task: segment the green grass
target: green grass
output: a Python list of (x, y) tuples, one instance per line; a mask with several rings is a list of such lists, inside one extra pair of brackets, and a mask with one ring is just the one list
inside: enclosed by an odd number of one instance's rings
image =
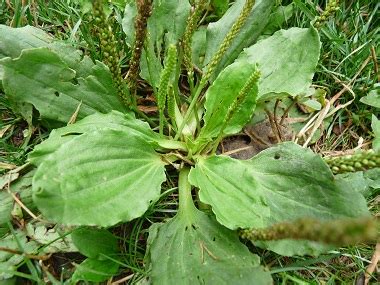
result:
[[(327, 100), (348, 85), (350, 90), (343, 93), (336, 104), (344, 104), (354, 99), (350, 105), (334, 114), (330, 124), (325, 125), (325, 133), (314, 147), (318, 152), (342, 151), (356, 147), (360, 136), (368, 143), (372, 138), (370, 127), (371, 114), (379, 115), (377, 110), (361, 103), (359, 99), (366, 94), (378, 80), (378, 76), (375, 72), (375, 63), (379, 58), (371, 58), (371, 50), (378, 54), (380, 4), (373, 1), (343, 1), (335, 17), (329, 20), (321, 31), (322, 50), (321, 57), (313, 83), (327, 90)], [(276, 284), (352, 284), (364, 272), (373, 253), (374, 245), (361, 245), (359, 246), (339, 249), (331, 253), (315, 258), (296, 257), (292, 258), (281, 257), (267, 251), (259, 250), (263, 257), (263, 264), (272, 272)], [(22, 7), (22, 0), (13, 0), (10, 7), (4, 0), (0, 5), (0, 22), (15, 27), (31, 25), (41, 28), (59, 39), (67, 41), (95, 59), (101, 60), (98, 43), (92, 34), (90, 18), (86, 17), (82, 18), (79, 6), (72, 1), (25, 1), (26, 5)], [(142, 217), (131, 223), (113, 229), (120, 239), (123, 254), (122, 261), (123, 272), (117, 279), (134, 274), (130, 280), (132, 284), (144, 278), (147, 268), (144, 267), (144, 258), (149, 226), (154, 222), (160, 222), (174, 216), (178, 198), (173, 193), (173, 185), (168, 185), (160, 201)], [(1, 118), (0, 129), (8, 128), (0, 140), (0, 163), (19, 166), (25, 163), (28, 152), (47, 135), (46, 130), (39, 128), (35, 121), (35, 133), (28, 142), (24, 135), (28, 128), (27, 123), (16, 114), (12, 113), (9, 104), (4, 95), (0, 93), (0, 106)], [(294, 26), (306, 27), (313, 18), (319, 14), (319, 8), (324, 9), (324, 1), (309, 0), (305, 1), (296, 0), (295, 5), (295, 14), (283, 28)], [(39, 280), (39, 270), (46, 272), (47, 268), (42, 268), (37, 264), (25, 258), (25, 271), (18, 274), (27, 279)], [(117, 20), (113, 22), (117, 35), (121, 38), (120, 45), (124, 52), (121, 59), (123, 66), (130, 53), (123, 43), (120, 21), (122, 11), (115, 6)], [(374, 214), (379, 214), (379, 206), (376, 198), (379, 193), (373, 193), (368, 200)], [(8, 170), (0, 168), (0, 174)], [(211, 19), (216, 16), (212, 14), (207, 17)]]

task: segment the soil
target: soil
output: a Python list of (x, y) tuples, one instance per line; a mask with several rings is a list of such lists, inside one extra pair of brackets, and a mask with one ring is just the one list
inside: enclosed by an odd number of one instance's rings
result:
[(263, 150), (284, 141), (291, 141), (294, 134), (292, 130), (286, 125), (286, 121), (283, 125), (278, 125), (279, 133), (275, 134), (270, 122), (267, 119), (253, 126), (249, 125), (245, 128), (241, 134), (224, 139), (218, 149), (218, 152), (225, 154), (237, 159), (246, 160), (251, 158)]

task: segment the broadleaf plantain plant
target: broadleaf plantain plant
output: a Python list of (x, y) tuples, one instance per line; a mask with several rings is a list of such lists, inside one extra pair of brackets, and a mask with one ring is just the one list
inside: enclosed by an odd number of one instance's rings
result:
[[(260, 259), (239, 240), (239, 236), (252, 240), (254, 245), (285, 255), (319, 254), (331, 248), (326, 242), (327, 238), (316, 238), (311, 229), (302, 235), (291, 234), (316, 220), (325, 223), (334, 222), (333, 226), (319, 226), (315, 234), (320, 234), (323, 228), (333, 232), (337, 228), (335, 219), (368, 217), (369, 213), (363, 196), (350, 185), (338, 183), (328, 165), (320, 156), (293, 143), (283, 143), (268, 149), (248, 160), (238, 160), (216, 152), (223, 137), (238, 133), (251, 118), (257, 104), (284, 94), (293, 97), (306, 91), (310, 86), (319, 57), (320, 42), (318, 32), (314, 27), (280, 30), (258, 41), (267, 24), (276, 0), (236, 1), (221, 19), (204, 30), (206, 42), (206, 54), (192, 48), (193, 41), (200, 40), (195, 28), (208, 1), (198, 1), (192, 13), (189, 1), (177, 0), (152, 1), (151, 17), (138, 15), (139, 8), (133, 1), (126, 5), (123, 23), (127, 44), (131, 46), (144, 44), (142, 52), (135, 53), (134, 60), (140, 58), (140, 76), (152, 86), (159, 112), (159, 131), (154, 131), (149, 124), (135, 117), (135, 106), (124, 106), (125, 102), (136, 102), (125, 98), (124, 86), (120, 87), (119, 72), (112, 74), (104, 64), (92, 61), (66, 45), (55, 41), (40, 30), (30, 27), (15, 29), (0, 25), (1, 42), (0, 46), (3, 88), (15, 109), (25, 115), (25, 109), (38, 111), (43, 124), (63, 127), (53, 130), (49, 137), (30, 153), (28, 161), (37, 168), (33, 178), (33, 201), (46, 219), (64, 225), (109, 227), (141, 217), (160, 197), (162, 184), (166, 179), (166, 172), (178, 174), (179, 211), (170, 221), (150, 226), (146, 260), (150, 283), (158, 284), (271, 284), (271, 275), (260, 266)], [(73, 233), (73, 239), (79, 250), (88, 258), (75, 274), (73, 280), (101, 281), (117, 272), (117, 267), (100, 277), (82, 273), (86, 265), (98, 269), (109, 265), (110, 260), (100, 256), (116, 252), (113, 239), (105, 230), (80, 228)], [(89, 250), (83, 247), (83, 236), (92, 234), (113, 244), (103, 251), (102, 245)], [(189, 92), (179, 88), (182, 66), (186, 67)], [(377, 227), (365, 219), (363, 223), (355, 221), (355, 228)], [(146, 28), (146, 33), (136, 32), (146, 40), (132, 36), (139, 24)], [(299, 226), (287, 232), (281, 223), (293, 223)], [(362, 238), (375, 238), (377, 233), (369, 230)], [(64, 126), (75, 114), (78, 121)], [(345, 221), (341, 229), (350, 228)], [(127, 85), (136, 88), (136, 82)]]

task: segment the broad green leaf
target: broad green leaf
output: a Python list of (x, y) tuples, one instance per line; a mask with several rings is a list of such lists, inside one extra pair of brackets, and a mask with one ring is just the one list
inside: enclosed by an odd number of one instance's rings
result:
[(253, 62), (258, 63), (262, 76), (259, 85), (259, 102), (267, 100), (267, 94), (272, 93), (286, 93), (292, 96), (298, 95), (307, 91), (311, 84), (315, 69), (319, 59), (320, 49), (320, 42), (318, 32), (313, 28), (293, 28), (286, 30), (281, 30), (277, 32), (270, 37), (260, 41), (252, 46), (243, 51), (237, 60), (239, 62), (246, 63)]
[(128, 113), (124, 114), (116, 111), (113, 111), (107, 114), (96, 113), (85, 118), (75, 123), (62, 128), (56, 129), (52, 131), (48, 139), (35, 147), (33, 151), (29, 155), (29, 161), (38, 166), (43, 160), (47, 156), (59, 148), (62, 144), (67, 142), (79, 135), (89, 133), (94, 131), (113, 130), (118, 130), (123, 132), (125, 136), (136, 135), (142, 138), (147, 142), (154, 142), (159, 140), (160, 136), (151, 130), (148, 124), (140, 120), (136, 119), (133, 113)]
[(253, 254), (240, 242), (236, 233), (227, 229), (216, 222), (214, 218), (207, 215), (194, 208), (193, 210), (186, 210), (185, 213), (180, 213), (168, 222), (164, 224), (153, 224), (150, 229), (150, 235), (149, 239), (150, 245), (149, 250), (152, 270), (151, 274), (152, 284), (163, 284), (167, 285), (174, 284), (243, 284), (255, 284), (259, 285), (266, 284), (273, 284), (269, 273), (264, 271), (259, 265), (260, 261), (258, 256)]
[(231, 229), (257, 227), (264, 227), (266, 218), (270, 217), (270, 209), (265, 197), (265, 187), (260, 187), (259, 183), (248, 169), (244, 161), (238, 160), (225, 156), (214, 156), (207, 158), (202, 158), (198, 160), (196, 166), (191, 171), (189, 177), (189, 182), (200, 189), (199, 196), (202, 202), (211, 205), (218, 221), (223, 225)]
[[(38, 47), (43, 47), (47, 46), (52, 42), (52, 38), (48, 34), (37, 28), (31, 26), (27, 26), (20, 28), (14, 28), (4, 25), (0, 25), (0, 59), (7, 57), (15, 58), (18, 57), (23, 49)], [(32, 113), (33, 109), (31, 105), (23, 103), (15, 102), (10, 102), (12, 105), (13, 111), (21, 113), (28, 123), (29, 126), (32, 126)], [(3, 90), (2, 82), (4, 75), (4, 67), (0, 64), (0, 89)]]
[[(239, 228), (266, 227), (276, 223), (295, 220), (299, 218), (308, 217), (323, 219), (335, 219), (347, 217), (360, 217), (369, 214), (364, 197), (352, 187), (341, 187), (335, 181), (330, 169), (319, 156), (310, 151), (292, 143), (284, 143), (261, 152), (251, 160), (239, 161), (225, 156), (216, 156), (208, 158), (201, 158), (190, 173), (190, 183), (200, 188), (199, 196), (201, 201), (211, 205), (218, 221), (229, 228), (234, 229)], [(315, 249), (311, 253), (308, 247), (302, 247), (299, 243), (291, 241), (281, 241), (281, 243), (288, 242), (286, 256), (291, 251), (301, 254), (315, 254)], [(281, 254), (285, 253), (276, 247), (266, 243), (269, 249)], [(275, 246), (278, 242), (272, 242)]]
[(148, 141), (136, 135), (129, 135), (119, 130), (103, 130), (84, 134), (76, 137), (65, 143), (53, 153), (46, 158), (38, 168), (33, 180), (33, 197), (37, 206), (45, 217), (60, 223), (70, 225), (96, 225), (105, 227), (110, 226), (122, 221), (129, 221), (142, 215), (148, 208), (150, 204), (158, 199), (160, 195), (161, 183), (165, 180), (164, 163)]
[[(216, 68), (213, 79), (228, 65), (232, 63), (236, 59), (243, 49), (253, 44), (258, 38), (268, 22), (269, 16), (272, 8), (275, 2), (274, 0), (257, 0), (249, 17), (237, 36), (234, 39), (229, 49), (227, 50), (222, 59)], [(204, 61), (204, 65), (208, 64), (213, 56), (218, 50), (221, 44), (239, 15), (245, 3), (245, 0), (237, 0), (225, 14), (221, 19), (214, 23), (209, 24), (207, 31), (207, 40), (205, 60)]]
[(371, 106), (376, 108), (380, 108), (380, 88), (378, 85), (378, 87), (372, 90), (365, 96), (360, 99), (360, 102)]
[(76, 270), (72, 276), (72, 280), (76, 285), (78, 281), (101, 282), (105, 281), (118, 273), (119, 265), (118, 263), (108, 260), (100, 260), (88, 258), (76, 267)]
[[(244, 86), (248, 78), (253, 74), (256, 69), (256, 65), (253, 63), (249, 63), (235, 62), (223, 70), (206, 92), (206, 101), (204, 106), (206, 110), (204, 118), (204, 125), (199, 136), (199, 140), (210, 139), (219, 135), (224, 121), (227, 115), (229, 108), (239, 95), (239, 93)], [(250, 119), (256, 106), (257, 90), (257, 86), (254, 86), (251, 91), (247, 94), (245, 99), (237, 111), (236, 111), (223, 132), (225, 135), (239, 132), (242, 128)]]
[[(92, 66), (94, 65), (89, 57), (83, 55), (81, 51), (77, 50), (69, 44), (56, 40), (47, 33), (40, 29), (31, 26), (27, 26), (19, 28), (14, 28), (0, 24), (0, 36), (1, 40), (0, 45), (0, 58), (7, 57), (16, 58), (20, 56), (22, 50), (45, 47), (57, 53), (61, 58), (70, 68), (76, 70), (76, 77), (86, 77), (92, 74)], [(0, 68), (4, 68), (1, 65), (0, 63)], [(2, 79), (1, 75), (0, 79)]]
[(372, 148), (376, 151), (380, 151), (380, 122), (375, 115), (372, 115), (372, 121), (371, 125), (372, 129), (373, 132), (375, 137), (372, 143)]
[[(176, 44), (182, 36), (185, 30), (187, 18), (190, 10), (190, 3), (186, 0), (162, 0), (158, 1), (153, 1), (151, 15), (148, 20), (147, 27), (147, 34), (146, 43), (142, 55), (140, 65), (141, 72), (140, 73), (141, 77), (148, 81), (153, 87), (158, 87), (160, 75), (162, 68), (161, 62), (164, 62), (160, 55), (165, 53), (165, 51), (169, 44)], [(122, 22), (123, 30), (126, 35), (126, 41), (129, 46), (133, 46), (135, 33), (134, 21), (137, 14), (136, 3), (133, 1), (126, 5), (124, 13), (124, 17)]]
[(72, 239), (79, 252), (87, 257), (97, 259), (105, 259), (105, 255), (111, 256), (115, 255), (118, 251), (118, 242), (117, 238), (106, 229), (101, 229), (81, 227), (82, 228), (75, 229), (71, 234)]
[(19, 58), (14, 59), (6, 58), (0, 61), (4, 68), (4, 75), (3, 84), (6, 95), (14, 102), (23, 102), (32, 104), (39, 112), (42, 118), (58, 123), (67, 123), (75, 112), (79, 106), (78, 120), (96, 112), (106, 113), (113, 110), (126, 111), (118, 96), (112, 80), (111, 74), (104, 64), (98, 63), (92, 66), (91, 75), (84, 78), (76, 76), (76, 71), (70, 68), (61, 58), (58, 54), (46, 48), (37, 48), (39, 49), (24, 50)]
[(4, 25), (0, 25), (0, 59), (6, 57), (16, 58), (20, 56), (22, 50), (26, 49), (42, 47), (46, 47), (53, 42), (53, 38), (46, 33), (42, 30), (31, 26), (27, 26), (20, 28), (14, 28)]

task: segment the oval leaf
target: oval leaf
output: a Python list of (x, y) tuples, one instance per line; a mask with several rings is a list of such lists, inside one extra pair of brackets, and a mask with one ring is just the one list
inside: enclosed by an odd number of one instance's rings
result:
[(150, 144), (140, 137), (128, 135), (122, 131), (110, 130), (103, 130), (81, 135), (76, 137), (63, 145), (46, 159), (42, 163), (38, 168), (33, 180), (33, 198), (37, 206), (46, 217), (60, 223), (74, 225), (97, 225), (107, 227), (122, 221), (129, 221), (142, 215), (147, 209), (151, 203), (159, 198), (161, 184), (165, 179), (164, 164), (160, 157), (154, 150)]
[(237, 61), (244, 63), (249, 63), (253, 62), (258, 63), (262, 75), (259, 84), (259, 102), (267, 100), (265, 95), (271, 93), (286, 93), (295, 96), (307, 91), (311, 84), (315, 69), (319, 59), (320, 49), (320, 42), (318, 32), (312, 27), (310, 28), (291, 28), (287, 30), (281, 30), (277, 32), (270, 37), (260, 41), (242, 52)]

